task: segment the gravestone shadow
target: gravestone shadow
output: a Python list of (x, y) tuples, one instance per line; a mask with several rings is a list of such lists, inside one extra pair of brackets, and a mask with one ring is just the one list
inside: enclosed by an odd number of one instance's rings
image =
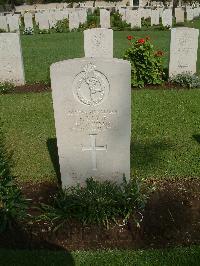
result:
[(200, 145), (200, 134), (196, 134), (192, 136)]
[(47, 145), (47, 146), (51, 160), (52, 163), (56, 174), (59, 185), (61, 185), (61, 178), (60, 169), (59, 160), (57, 144), (57, 139), (55, 138), (49, 138), (46, 143)]

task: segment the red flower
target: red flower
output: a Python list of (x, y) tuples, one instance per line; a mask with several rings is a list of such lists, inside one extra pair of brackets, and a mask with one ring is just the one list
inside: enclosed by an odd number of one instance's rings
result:
[(145, 39), (140, 39), (139, 38), (138, 43), (143, 44), (145, 43)]
[(134, 37), (130, 35), (128, 36), (127, 37), (128, 40), (132, 40)]

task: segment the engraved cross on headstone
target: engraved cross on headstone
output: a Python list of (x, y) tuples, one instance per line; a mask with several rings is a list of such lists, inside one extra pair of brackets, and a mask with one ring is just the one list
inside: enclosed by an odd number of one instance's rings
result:
[(103, 146), (96, 146), (96, 138), (97, 134), (90, 134), (91, 146), (89, 147), (84, 147), (83, 146), (82, 151), (91, 151), (92, 157), (92, 170), (97, 170), (97, 162), (96, 151), (107, 151), (107, 145)]

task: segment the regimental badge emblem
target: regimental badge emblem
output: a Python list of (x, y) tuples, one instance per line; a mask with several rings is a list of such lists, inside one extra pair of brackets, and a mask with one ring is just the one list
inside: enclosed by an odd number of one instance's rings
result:
[(88, 106), (94, 106), (102, 103), (107, 97), (109, 93), (110, 88), (109, 83), (105, 75), (96, 69), (97, 68), (94, 64), (90, 63), (89, 63), (84, 66), (83, 71), (78, 74), (75, 78), (73, 82), (73, 93), (75, 98), (81, 103)]

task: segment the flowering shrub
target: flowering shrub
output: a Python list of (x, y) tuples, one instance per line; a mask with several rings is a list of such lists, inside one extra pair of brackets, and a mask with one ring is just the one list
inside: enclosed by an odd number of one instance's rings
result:
[(185, 88), (200, 88), (200, 77), (195, 74), (192, 74), (187, 72), (185, 73), (179, 74), (174, 76), (169, 79), (170, 82)]
[(130, 43), (130, 48), (127, 49), (123, 58), (131, 62), (131, 82), (133, 87), (144, 87), (145, 85), (152, 84), (152, 85), (161, 84), (163, 81), (164, 74), (163, 69), (162, 62), (162, 58), (164, 54), (163, 51), (155, 51), (155, 50), (151, 42), (149, 37), (138, 39), (137, 39), (132, 36), (127, 36), (127, 38)]

